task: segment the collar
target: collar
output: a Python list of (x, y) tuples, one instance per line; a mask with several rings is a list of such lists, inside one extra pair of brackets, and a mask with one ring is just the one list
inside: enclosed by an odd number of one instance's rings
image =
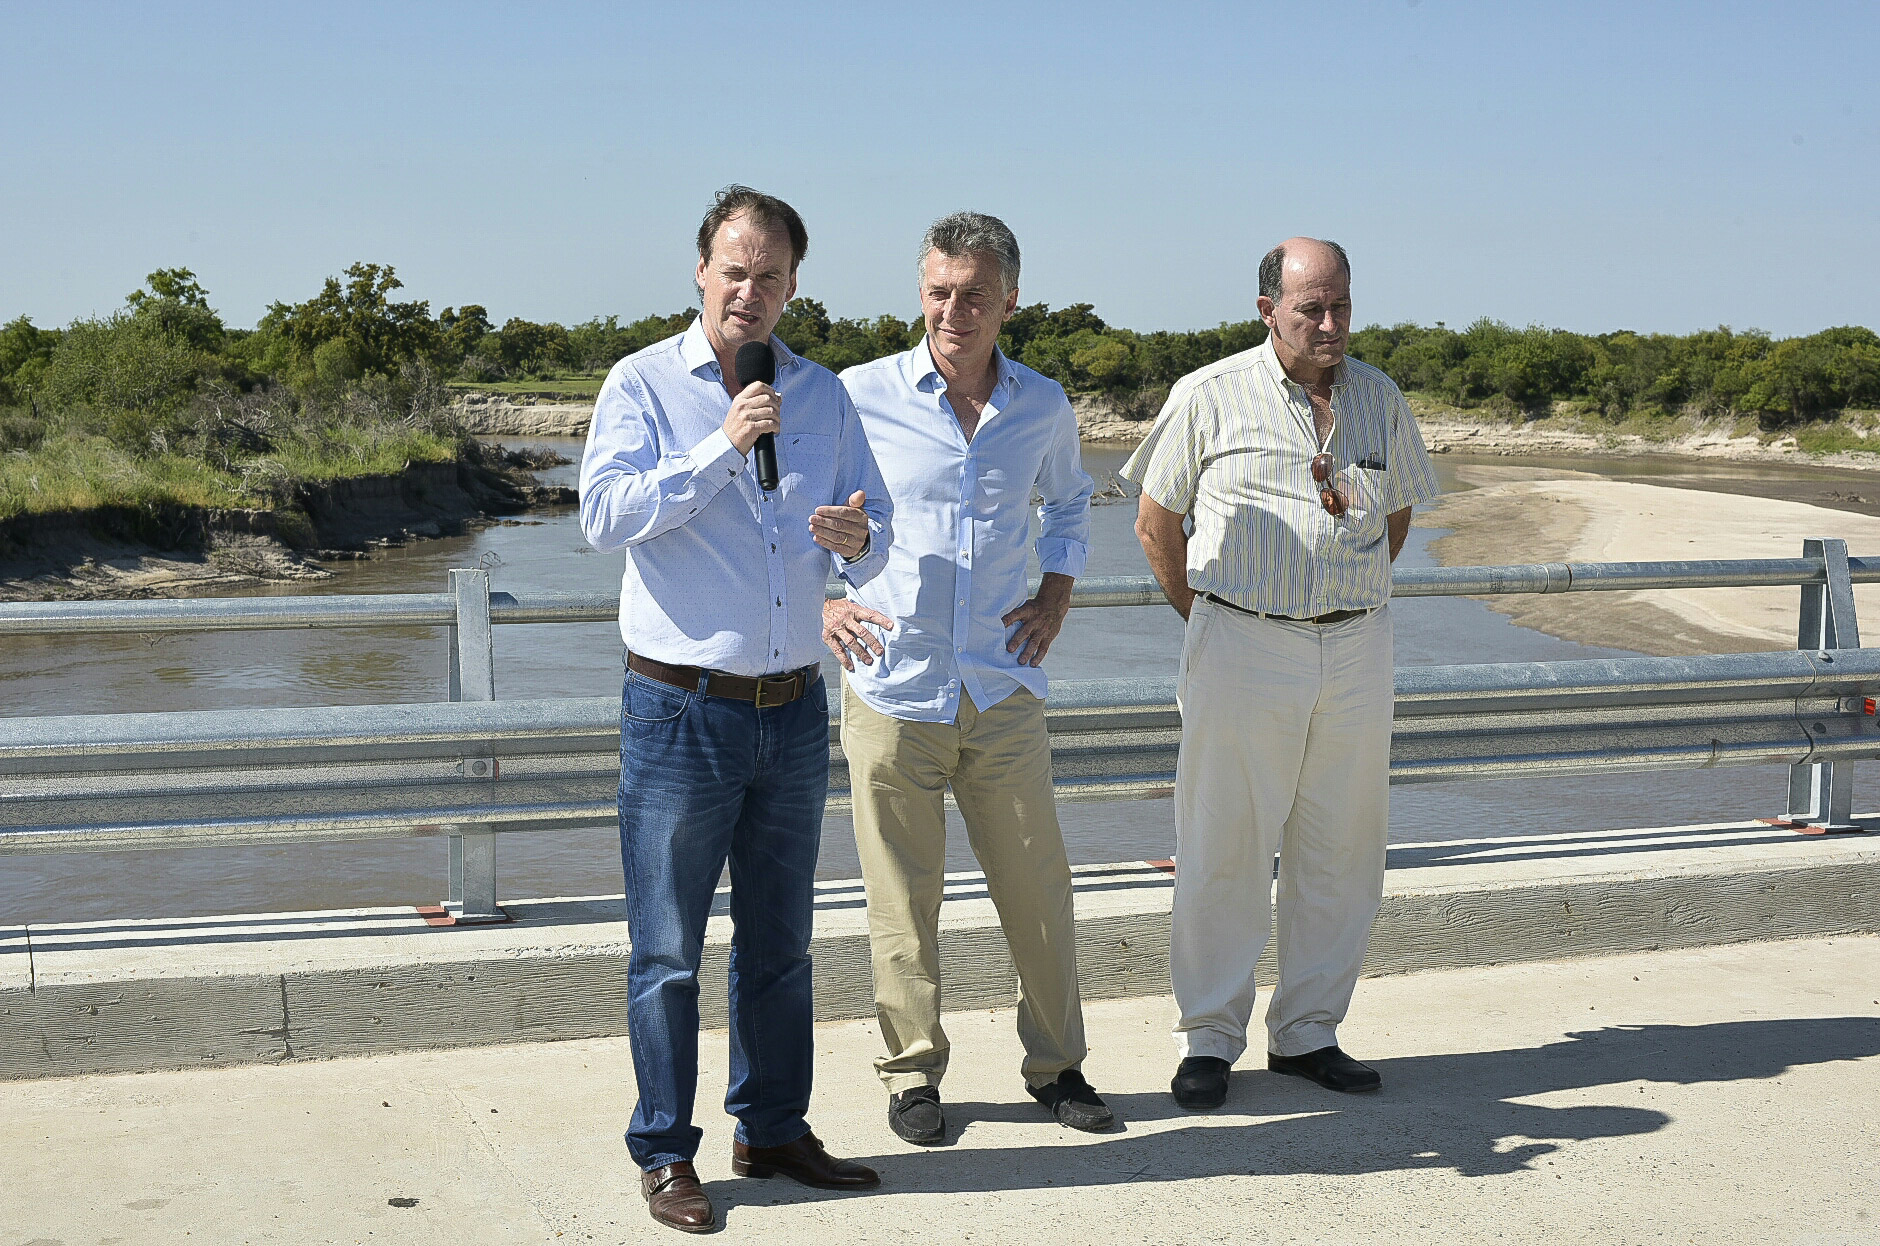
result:
[[(722, 375), (714, 350), (702, 327), (703, 311), (689, 325), (681, 336), (680, 347), (681, 358), (688, 372), (698, 374), (703, 369), (707, 369), (709, 378), (722, 384)], [(779, 372), (796, 367), (800, 360), (774, 333), (769, 340), (776, 356)]]
[[(945, 388), (945, 380), (934, 362), (927, 337), (923, 335), (922, 339), (908, 354), (909, 371), (914, 386), (924, 392), (936, 392)], [(993, 360), (997, 374), (994, 392), (1002, 388), (1016, 389), (1022, 386), (1022, 380), (1014, 367), (1001, 350), (995, 346)]]
[[(1271, 332), (1257, 350), (1259, 358), (1275, 380), (1288, 387), (1303, 392), (1305, 387), (1291, 378), (1277, 358), (1273, 345), (1273, 338)], [(1334, 390), (1348, 383), (1348, 359), (1342, 359), (1333, 369), (1332, 384)]]

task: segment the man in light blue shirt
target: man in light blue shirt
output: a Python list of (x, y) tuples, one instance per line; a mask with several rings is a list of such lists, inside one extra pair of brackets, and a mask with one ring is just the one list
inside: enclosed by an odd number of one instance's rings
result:
[[(887, 1053), (875, 1065), (890, 1095), (888, 1123), (905, 1140), (931, 1146), (947, 1137), (938, 1091), (950, 1050), (940, 1019), (937, 928), (945, 868), (944, 792), (952, 787), (1001, 920), (1019, 976), (1018, 1024), (1026, 1088), (1064, 1124), (1085, 1130), (1107, 1128), (1114, 1118), (1079, 1071), (1086, 1052), (1076, 969), (1071, 877), (1054, 807), (1041, 663), (1062, 625), (1087, 552), (1092, 482), (1081, 468), (1076, 417), (1060, 385), (998, 352), (997, 334), (1018, 301), (1019, 250), (1010, 230), (990, 215), (958, 213), (934, 222), (918, 252), (926, 339), (911, 351), (850, 369), (842, 374), (884, 470), (896, 512), (886, 571), (825, 606), (825, 638), (847, 670), (841, 737), (851, 779), (858, 850), (867, 892), (876, 1001)], [(1041, 497), (1040, 590), (1028, 598), (1029, 523), (1034, 489)]]
[[(736, 185), (721, 192), (697, 234), (702, 314), (682, 333), (617, 363), (599, 395), (581, 468), (581, 515), (586, 539), (600, 551), (626, 550), (619, 621), (628, 652), (622, 711), (619, 815), (630, 938), (628, 1019), (639, 1100), (625, 1138), (654, 1220), (688, 1232), (709, 1231), (716, 1216), (692, 1166), (702, 1133), (691, 1121), (697, 1079), (698, 969), (714, 891), (728, 859), (731, 873), (730, 1079), (725, 1108), (737, 1117), (732, 1170), (750, 1176), (786, 1175), (816, 1187), (851, 1188), (878, 1184), (872, 1169), (830, 1157), (806, 1124), (813, 1052), (810, 941), (814, 874), (828, 782), (828, 700), (819, 670), (821, 605), (831, 570), (857, 586), (883, 569), (891, 536), (888, 495), (853, 406), (832, 373), (791, 353), (771, 333), (793, 292), (807, 240), (800, 218), (785, 202)], [(768, 341), (777, 359), (774, 385), (736, 377), (739, 348)], [(780, 477), (774, 492), (761, 488), (746, 457), (763, 434), (774, 437)]]

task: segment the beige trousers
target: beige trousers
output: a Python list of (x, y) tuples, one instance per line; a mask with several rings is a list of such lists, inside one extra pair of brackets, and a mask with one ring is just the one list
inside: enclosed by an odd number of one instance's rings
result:
[(854, 799), (853, 819), (867, 899), (875, 998), (887, 1055), (875, 1060), (876, 1071), (891, 1093), (941, 1083), (951, 1050), (942, 1023), (938, 923), (944, 884), (946, 828), (942, 796), (952, 787), (1012, 955), (1018, 976), (1017, 1028), (1025, 1055), (1020, 1069), (1028, 1085), (1042, 1085), (1082, 1063), (1086, 1049), (1077, 976), (1071, 876), (1055, 809), (1043, 702), (1023, 688), (983, 712), (963, 693), (955, 723), (901, 721), (869, 707), (845, 681), (840, 733)]
[(1177, 850), (1171, 936), (1171, 977), (1180, 1015), (1174, 1031), (1180, 1054), (1235, 1060), (1244, 1052), (1255, 993), (1254, 970), (1269, 937), (1275, 853), (1279, 857), (1277, 979), (1266, 1014), (1268, 1051), (1291, 1057), (1333, 1044), (1350, 1001), (1382, 893), (1388, 817), (1388, 775), (1393, 699), (1393, 643), (1388, 608), (1326, 627), (1249, 617), (1198, 597), (1187, 626), (1177, 693), (1183, 722), (1175, 795)]

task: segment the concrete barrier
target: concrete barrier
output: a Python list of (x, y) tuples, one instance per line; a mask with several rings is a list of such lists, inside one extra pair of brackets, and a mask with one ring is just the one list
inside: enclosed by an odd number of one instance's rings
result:
[[(624, 1033), (628, 939), (619, 896), (512, 901), (506, 926), (439, 927), (414, 907), (0, 928), (0, 1078), (37, 1078), (346, 1056), (402, 1049), (580, 1038)], [(1395, 845), (1365, 972), (1370, 975), (1760, 940), (1880, 931), (1880, 835), (1806, 836), (1750, 822)], [(1164, 862), (1078, 866), (1076, 880), (1080, 968), (1087, 999), (1166, 994), (1172, 873)], [(951, 875), (941, 920), (944, 1006), (950, 1010), (1011, 1005), (1016, 981), (982, 877)], [(853, 880), (819, 884), (814, 946), (817, 1018), (831, 1020), (873, 1015), (862, 884)], [(730, 931), (722, 896), (708, 933), (700, 1011), (707, 1027), (725, 1025), (725, 970)], [(1262, 988), (1272, 983), (1271, 950), (1260, 971)]]

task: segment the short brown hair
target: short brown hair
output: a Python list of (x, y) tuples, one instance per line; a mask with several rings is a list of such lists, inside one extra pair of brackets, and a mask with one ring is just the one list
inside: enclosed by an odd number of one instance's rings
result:
[(701, 259), (709, 261), (713, 242), (718, 229), (728, 221), (741, 214), (749, 214), (754, 223), (766, 229), (781, 229), (788, 234), (793, 254), (791, 269), (792, 273), (806, 256), (808, 243), (806, 230), (798, 213), (782, 200), (741, 184), (732, 184), (718, 191), (713, 205), (702, 220), (697, 237), (697, 248)]

